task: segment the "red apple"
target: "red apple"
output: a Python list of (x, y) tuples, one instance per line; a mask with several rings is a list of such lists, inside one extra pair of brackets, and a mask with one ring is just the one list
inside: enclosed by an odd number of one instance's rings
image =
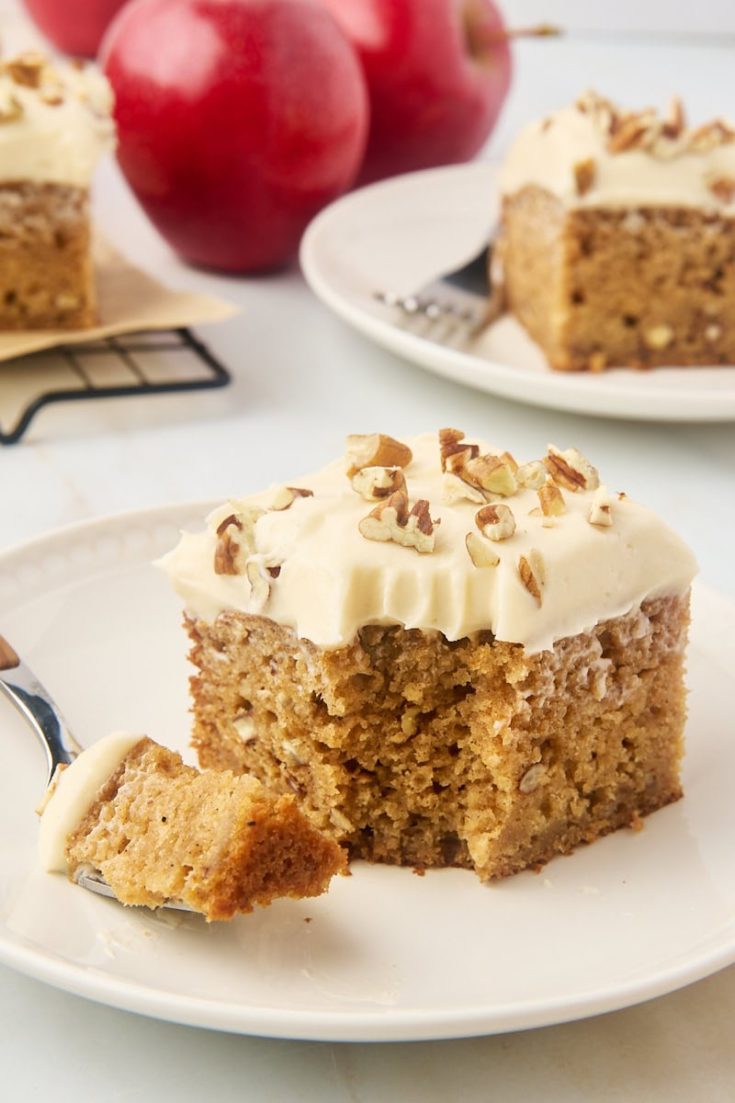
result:
[(77, 56), (92, 57), (96, 55), (102, 36), (115, 15), (127, 0), (60, 0), (24, 0), (25, 6), (37, 26), (53, 45), (63, 52)]
[(251, 271), (279, 265), (294, 254), (304, 227), (319, 209), (350, 186), (359, 170), (367, 137), (369, 109), (364, 78), (356, 54), (331, 15), (313, 0), (132, 0), (117, 18), (102, 46), (101, 61), (115, 92), (120, 165), (139, 202), (173, 248), (192, 263), (230, 271)]
[(320, 0), (336, 18), (360, 54), (370, 95), (371, 119), (368, 146), (360, 180), (364, 182), (402, 172), (466, 160), (473, 156), (488, 138), (507, 93), (511, 76), (511, 55), (502, 19), (492, 0)]

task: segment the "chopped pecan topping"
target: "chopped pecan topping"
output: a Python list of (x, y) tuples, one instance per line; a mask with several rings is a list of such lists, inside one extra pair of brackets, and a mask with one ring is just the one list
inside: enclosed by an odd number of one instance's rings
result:
[(682, 135), (686, 128), (686, 117), (682, 101), (679, 96), (674, 96), (671, 100), (669, 106), (668, 113), (663, 122), (662, 133), (664, 137), (671, 139), (677, 139)]
[(214, 569), (216, 574), (243, 574), (248, 556), (255, 551), (255, 524), (264, 511), (258, 507), (248, 506), (225, 517), (217, 527), (214, 560)]
[(352, 434), (347, 437), (347, 474), (350, 478), (365, 467), (406, 467), (412, 461), (412, 453), (408, 446), (385, 434)]
[(525, 588), (534, 598), (539, 606), (542, 604), (542, 596), (545, 578), (545, 574), (543, 560), (539, 552), (535, 549), (531, 549), (527, 556), (520, 556), (518, 564), (518, 570), (521, 581)]
[(649, 109), (641, 112), (624, 115), (615, 121), (607, 143), (607, 151), (614, 154), (623, 152), (636, 148), (649, 148), (661, 134), (662, 124), (653, 110)]
[(468, 554), (473, 564), (478, 568), (489, 567), (494, 567), (498, 565), (501, 560), (490, 544), (480, 536), (473, 532), (468, 532), (465, 538), (465, 542)]
[(688, 143), (689, 150), (695, 152), (707, 152), (722, 145), (729, 144), (735, 140), (735, 131), (721, 120), (714, 120), (697, 128), (690, 133)]
[(557, 485), (574, 492), (584, 489), (593, 490), (599, 486), (599, 476), (597, 471), (577, 449), (572, 448), (562, 451), (550, 444), (543, 462), (552, 479)]
[(512, 467), (507, 461), (498, 456), (487, 454), (475, 457), (467, 460), (458, 474), (467, 482), (482, 490), (505, 497), (510, 496), (517, 491), (517, 481)]
[(62, 92), (55, 88), (47, 88), (49, 89), (44, 89), (39, 93), (39, 97), (42, 102), (49, 106), (59, 106), (64, 103), (64, 96)]
[(613, 522), (611, 501), (608, 493), (606, 487), (601, 487), (594, 493), (588, 518), (590, 524), (600, 527), (607, 527), (611, 526)]
[(593, 91), (589, 90), (578, 99), (576, 104), (577, 110), (592, 117), (597, 127), (604, 133), (610, 133), (616, 123), (618, 115), (617, 109), (612, 102), (602, 97)]
[(718, 199), (724, 203), (731, 203), (735, 197), (735, 177), (724, 175), (719, 175), (713, 178), (709, 178), (707, 182), (707, 186), (710, 192)]
[(475, 504), (484, 504), (486, 500), (485, 495), (478, 489), (472, 486), (456, 475), (450, 472), (444, 472), (442, 479), (442, 500), (445, 504), (453, 505), (463, 501)]
[(270, 583), (263, 573), (264, 567), (257, 559), (252, 558), (247, 561), (245, 572), (251, 587), (249, 604), (252, 612), (261, 612), (267, 602), (270, 595)]
[(548, 475), (543, 462), (539, 460), (535, 461), (531, 461), (520, 466), (516, 473), (518, 485), (530, 489), (538, 490), (546, 482)]
[(510, 453), (504, 453), (500, 456), (490, 454), (480, 455), (478, 445), (465, 442), (463, 433), (455, 429), (444, 429), (439, 431), (439, 436), (442, 470), (455, 475), (469, 485), (486, 492), (505, 496), (513, 495), (517, 488), (515, 473), (518, 465)]
[(23, 114), (23, 106), (13, 94), (8, 97), (3, 99), (0, 103), (0, 124), (5, 124), (14, 122), (21, 118)]
[(541, 509), (544, 519), (550, 519), (564, 513), (566, 509), (563, 494), (557, 485), (549, 478), (546, 482), (538, 491), (538, 496)]
[(500, 541), (510, 538), (514, 534), (516, 527), (515, 519), (512, 510), (506, 505), (499, 503), (485, 506), (477, 512), (475, 518), (476, 524), (484, 536), (491, 540)]
[(313, 491), (306, 489), (287, 486), (282, 486), (276, 491), (270, 503), (269, 508), (272, 511), (283, 511), (289, 508), (298, 497), (313, 497)]
[(429, 553), (434, 551), (436, 521), (431, 520), (429, 502), (422, 499), (417, 501), (410, 510), (406, 490), (399, 490), (375, 507), (373, 511), (359, 522), (359, 530), (366, 539), (384, 542), (391, 541), (406, 547), (413, 547), (420, 553)]
[(357, 472), (351, 479), (352, 488), (364, 499), (368, 501), (381, 500), (390, 496), (400, 490), (406, 490), (405, 475), (400, 467), (366, 467)]
[(596, 178), (597, 168), (596, 161), (592, 158), (588, 158), (574, 164), (573, 168), (576, 191), (579, 196), (583, 196), (588, 193), (594, 184)]
[[(454, 471), (467, 459), (473, 458), (479, 455), (479, 446), (464, 441), (464, 433), (460, 430), (449, 428), (439, 430), (439, 442), (442, 471)], [(461, 461), (456, 458), (463, 457)]]
[(217, 528), (217, 538), (214, 557), (214, 569), (216, 574), (236, 575), (240, 573), (238, 562), (241, 550), (237, 535), (242, 526), (234, 514), (224, 519)]
[(16, 84), (35, 89), (40, 86), (46, 61), (42, 55), (33, 51), (28, 51), (8, 60), (4, 65), (5, 70)]

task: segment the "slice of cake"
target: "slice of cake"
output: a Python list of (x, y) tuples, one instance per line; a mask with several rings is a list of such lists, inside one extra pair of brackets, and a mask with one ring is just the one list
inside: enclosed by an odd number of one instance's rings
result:
[(46, 870), (67, 872), (70, 877), (89, 868), (102, 874), (122, 904), (156, 907), (172, 900), (184, 903), (210, 920), (224, 920), (280, 897), (311, 897), (325, 892), (332, 876), (344, 869), (344, 854), (332, 840), (323, 836), (300, 814), (292, 795), (272, 796), (255, 778), (214, 771), (201, 772), (184, 764), (179, 755), (140, 735), (117, 734), (90, 747), (56, 776), (42, 811), (40, 835), (40, 858)]
[(223, 505), (212, 513), (203, 532), (186, 534), (162, 563), (184, 601), (193, 661), (194, 743), (202, 765), (253, 774), (277, 791), (294, 794), (311, 822), (364, 859), (423, 866), (464, 865), (486, 880), (525, 869), (628, 824), (679, 797), (685, 698), (682, 670), (694, 560), (685, 545), (650, 511), (600, 485), (597, 472), (578, 451), (550, 447), (544, 458), (524, 464), (450, 429), (403, 443), (378, 434), (350, 438), (347, 457), (291, 485)]
[(89, 185), (95, 165), (103, 152), (114, 146), (114, 128), (111, 118), (112, 94), (106, 79), (92, 67), (62, 67), (33, 52), (0, 62), (0, 330), (39, 329), (77, 329), (94, 325), (96, 318), (89, 207)]
[(735, 362), (735, 128), (719, 119), (693, 129), (687, 127), (681, 103), (675, 99), (666, 118), (649, 109), (629, 114), (591, 92), (574, 104), (528, 127), (512, 146), (500, 174), (501, 233), (493, 266), (493, 282), (502, 285), (508, 306), (557, 370), (601, 370), (608, 366), (709, 365)]

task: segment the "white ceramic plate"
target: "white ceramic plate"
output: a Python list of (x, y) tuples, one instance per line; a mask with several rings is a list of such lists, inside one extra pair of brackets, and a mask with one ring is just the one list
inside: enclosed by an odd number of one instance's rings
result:
[[(697, 592), (689, 675), (692, 689), (684, 800), (649, 817), (642, 833), (623, 831), (548, 865), (541, 874), (525, 873), (493, 886), (483, 886), (467, 871), (438, 870), (419, 878), (411, 870), (356, 864), (351, 878), (337, 878), (326, 895), (314, 901), (285, 901), (228, 924), (207, 924), (196, 916), (124, 908), (36, 869), (37, 824), (33, 809), (44, 787), (43, 754), (17, 713), (1, 698), (0, 849), (0, 960), (54, 985), (112, 1005), (170, 1020), (244, 1033), (326, 1040), (414, 1040), (498, 1032), (553, 1023), (619, 1008), (680, 987), (735, 960), (735, 803), (732, 799), (735, 752), (730, 726), (735, 608), (701, 587)], [(204, 507), (191, 505), (122, 516), (64, 530), (0, 555), (0, 630), (20, 650), (62, 705), (74, 730), (86, 744), (115, 729), (139, 730), (182, 750), (188, 741), (186, 644), (177, 600), (149, 561), (174, 543), (178, 528), (199, 523)]]
[(451, 271), (476, 254), (489, 237), (497, 206), (495, 167), (480, 163), (425, 171), (391, 179), (350, 194), (326, 208), (309, 226), (300, 249), (303, 272), (312, 289), (335, 313), (375, 342), (430, 371), (476, 388), (527, 403), (595, 415), (670, 421), (730, 420), (735, 417), (735, 367), (661, 368), (648, 372), (617, 368), (599, 375), (551, 372), (540, 350), (511, 317), (502, 318), (465, 351), (433, 343), (402, 328), (400, 313), (377, 303), (373, 293), (380, 290), (408, 294), (443, 272)]

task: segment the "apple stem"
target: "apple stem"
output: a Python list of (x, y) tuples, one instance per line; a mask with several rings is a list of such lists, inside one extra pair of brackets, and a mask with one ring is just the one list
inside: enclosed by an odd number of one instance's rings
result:
[(494, 42), (498, 43), (521, 38), (539, 38), (558, 37), (564, 34), (563, 28), (552, 24), (539, 24), (530, 27), (508, 28), (492, 32), (486, 37), (486, 42)]

